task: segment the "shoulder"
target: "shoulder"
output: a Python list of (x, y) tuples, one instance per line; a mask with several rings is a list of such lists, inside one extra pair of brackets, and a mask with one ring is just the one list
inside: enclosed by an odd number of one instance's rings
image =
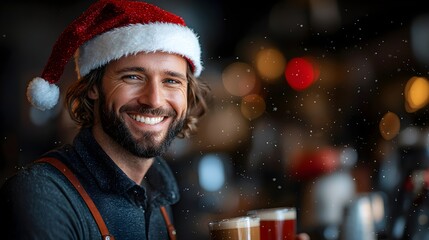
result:
[(65, 204), (70, 201), (70, 197), (75, 198), (75, 193), (71, 184), (62, 173), (52, 166), (46, 163), (32, 163), (19, 171), (8, 179), (3, 185), (0, 191), (4, 204), (15, 206), (26, 206), (26, 208), (48, 208), (48, 204), (55, 204), (58, 202)]
[[(46, 163), (40, 163), (36, 161), (29, 163), (8, 178), (1, 187), (1, 192), (2, 196), (10, 196), (15, 201), (26, 201), (24, 200), (16, 200), (24, 197), (29, 198), (33, 201), (36, 199), (54, 198), (56, 197), (60, 198), (63, 194), (57, 194), (61, 192), (64, 193), (70, 192), (71, 184), (63, 174), (50, 164)], [(64, 145), (64, 146), (46, 153), (41, 157), (49, 157), (61, 159), (61, 161), (66, 162), (75, 156), (75, 152), (71, 145)]]
[[(13, 236), (19, 236), (23, 237), (22, 234), (31, 234), (44, 236), (45, 232), (50, 235), (55, 234), (67, 236), (85, 232), (85, 224), (81, 219), (87, 219), (86, 215), (87, 211), (83, 201), (66, 177), (55, 168), (47, 163), (33, 163), (19, 171), (5, 182), (0, 190), (0, 223), (2, 227), (7, 226), (11, 226), (5, 231)], [(21, 226), (18, 230), (15, 226)], [(86, 223), (89, 227), (91, 224)], [(74, 230), (81, 229), (78, 231)]]

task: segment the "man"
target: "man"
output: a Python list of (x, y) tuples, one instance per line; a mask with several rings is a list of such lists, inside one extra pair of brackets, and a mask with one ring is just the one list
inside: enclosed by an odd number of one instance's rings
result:
[(175, 232), (171, 218), (171, 206), (179, 200), (179, 191), (172, 172), (161, 156), (175, 137), (187, 137), (195, 130), (198, 119), (207, 111), (206, 98), (209, 92), (208, 86), (197, 80), (202, 70), (200, 47), (197, 36), (180, 17), (147, 3), (127, 0), (100, 0), (91, 5), (85, 12), (68, 26), (54, 45), (51, 55), (41, 76), (34, 79), (28, 84), (27, 97), (34, 106), (42, 110), (54, 107), (58, 103), (59, 91), (56, 85), (70, 57), (74, 54), (79, 79), (69, 89), (66, 95), (66, 104), (72, 118), (81, 128), (73, 143), (51, 151), (42, 156), (42, 161), (36, 161), (8, 180), (1, 189), (0, 220), (4, 239), (175, 239)]
[[(169, 239), (168, 226), (171, 222), (171, 205), (179, 201), (179, 192), (173, 175), (164, 160), (159, 157), (167, 148), (175, 137), (189, 136), (195, 128), (199, 117), (205, 113), (208, 87), (196, 79), (201, 73), (200, 48), (197, 36), (180, 17), (149, 4), (135, 1), (102, 0), (96, 2), (66, 28), (55, 44), (47, 64), (41, 76), (34, 79), (28, 84), (27, 95), (33, 105), (42, 110), (54, 107), (58, 101), (59, 91), (56, 85), (68, 60), (75, 54), (76, 65), (79, 78), (67, 92), (66, 101), (71, 117), (82, 127), (73, 143), (49, 152), (43, 156), (56, 159), (65, 164), (76, 177), (95, 205), (111, 237), (118, 239)], [(100, 239), (101, 235), (98, 223), (72, 184), (63, 174), (50, 164), (37, 162), (29, 166), (5, 183), (2, 189), (0, 214), (3, 238), (12, 239)], [(163, 208), (168, 214), (163, 215)]]

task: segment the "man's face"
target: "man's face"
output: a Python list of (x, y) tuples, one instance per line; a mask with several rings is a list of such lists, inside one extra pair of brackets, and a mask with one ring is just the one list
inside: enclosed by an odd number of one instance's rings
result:
[(105, 133), (120, 145), (135, 155), (141, 157), (148, 158), (160, 155), (165, 151), (182, 127), (187, 109), (187, 80), (186, 76), (187, 66), (186, 60), (178, 55), (157, 52), (155, 53), (140, 53), (136, 55), (125, 57), (110, 63), (106, 66), (101, 88), (97, 90), (98, 96), (93, 97), (99, 100), (99, 120)]

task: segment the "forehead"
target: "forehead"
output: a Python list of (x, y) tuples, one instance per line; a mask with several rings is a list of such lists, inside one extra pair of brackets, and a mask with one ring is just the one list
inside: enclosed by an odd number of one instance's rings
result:
[(188, 66), (188, 63), (185, 58), (176, 54), (169, 53), (163, 52), (149, 52), (151, 53), (143, 52), (139, 52), (139, 53), (122, 57), (107, 64), (107, 67), (114, 67), (112, 68), (123, 67), (138, 66), (148, 68), (148, 70), (152, 69), (157, 70), (172, 70), (181, 72), (185, 73)]

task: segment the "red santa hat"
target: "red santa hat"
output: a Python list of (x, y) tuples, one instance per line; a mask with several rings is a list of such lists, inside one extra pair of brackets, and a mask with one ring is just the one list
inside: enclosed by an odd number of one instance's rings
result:
[(95, 69), (121, 57), (142, 52), (154, 52), (159, 51), (177, 54), (184, 57), (188, 61), (195, 76), (198, 77), (202, 71), (201, 50), (198, 37), (193, 30), (187, 27), (183, 19), (154, 5), (139, 1), (121, 0), (99, 0), (93, 4), (80, 16), (71, 23), (61, 34), (53, 47), (52, 52), (40, 77), (35, 77), (27, 86), (27, 97), (33, 106), (41, 110), (51, 109), (57, 104), (59, 97), (59, 89), (56, 84), (60, 78), (68, 61), (75, 55), (76, 70), (79, 78)]

